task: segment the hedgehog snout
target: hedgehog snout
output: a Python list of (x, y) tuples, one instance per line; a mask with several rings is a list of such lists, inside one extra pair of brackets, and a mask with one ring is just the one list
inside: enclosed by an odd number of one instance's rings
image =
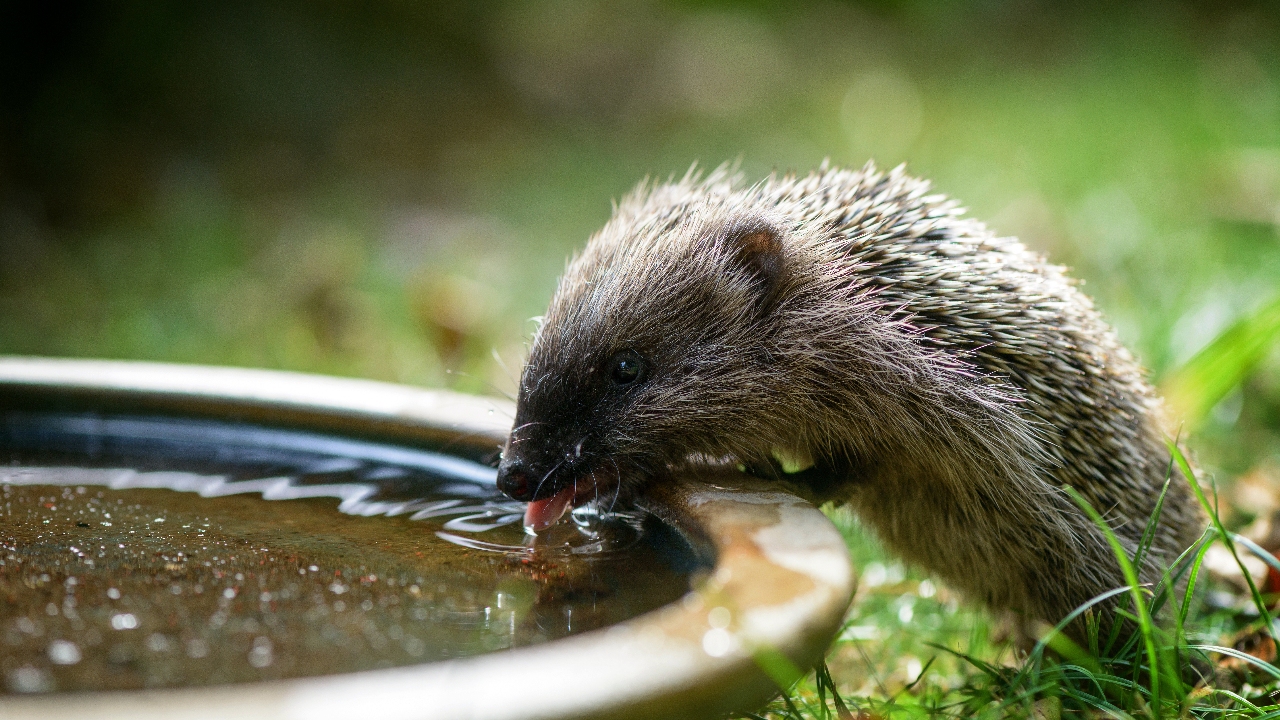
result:
[(582, 441), (567, 444), (563, 449), (549, 449), (544, 452), (538, 452), (527, 444), (521, 446), (519, 450), (510, 446), (506, 450), (498, 467), (497, 486), (500, 491), (517, 501), (527, 502), (551, 496), (566, 485), (568, 480), (583, 463)]
[(510, 459), (505, 456), (498, 467), (497, 486), (500, 491), (514, 500), (525, 502), (533, 500), (533, 488), (529, 480), (529, 476), (524, 463), (518, 459)]

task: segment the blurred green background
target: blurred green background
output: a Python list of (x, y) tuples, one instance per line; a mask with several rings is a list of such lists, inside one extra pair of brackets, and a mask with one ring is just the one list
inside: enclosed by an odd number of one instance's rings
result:
[[(1063, 4), (1010, 0), (848, 3), (531, 1), (443, 3), (284, 0), (271, 3), (7, 3), (0, 19), (0, 353), (110, 357), (286, 368), (488, 392), (511, 391), (533, 317), (542, 311), (566, 259), (609, 215), (611, 202), (639, 180), (738, 159), (748, 179), (820, 163), (908, 165), (992, 225), (1069, 266), (1159, 381), (1225, 329), (1280, 293), (1280, 15), (1273, 4)], [(1204, 464), (1224, 477), (1258, 472), (1280, 481), (1280, 357), (1274, 350), (1213, 408), (1193, 443)]]

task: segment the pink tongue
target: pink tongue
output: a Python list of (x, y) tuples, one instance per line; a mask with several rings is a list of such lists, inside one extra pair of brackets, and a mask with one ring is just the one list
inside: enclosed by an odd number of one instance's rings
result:
[(524, 526), (527, 532), (536, 533), (549, 527), (557, 522), (571, 506), (575, 493), (574, 487), (569, 486), (549, 498), (528, 502), (524, 518)]

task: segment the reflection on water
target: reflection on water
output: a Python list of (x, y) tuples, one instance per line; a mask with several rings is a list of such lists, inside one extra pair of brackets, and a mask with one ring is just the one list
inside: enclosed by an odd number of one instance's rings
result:
[(617, 622), (679, 598), (698, 562), (672, 531), (639, 514), (602, 516), (585, 509), (534, 540), (521, 529), (522, 505), (505, 500), (493, 486), (494, 470), (449, 455), (310, 434), (200, 421), (9, 412), (0, 431), (0, 582), (0, 667), (7, 692), (173, 687), (324, 674), (441, 660), (535, 643)]

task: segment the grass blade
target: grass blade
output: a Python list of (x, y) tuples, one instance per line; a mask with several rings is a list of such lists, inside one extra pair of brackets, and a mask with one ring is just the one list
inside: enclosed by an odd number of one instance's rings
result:
[(1276, 678), (1280, 680), (1280, 669), (1252, 655), (1232, 648), (1214, 645), (1204, 645), (1194, 644), (1188, 646), (1189, 648), (1226, 655), (1243, 661), (1251, 664), (1261, 669)]
[(1255, 605), (1269, 630), (1272, 626), (1272, 618), (1268, 608), (1250, 574), (1240, 558), (1233, 539), (1234, 535), (1225, 529), (1216, 510), (1209, 502), (1198, 482), (1188, 462), (1178, 446), (1172, 441), (1167, 441), (1168, 446), (1197, 499), (1210, 519), (1213, 527), (1224, 544), (1231, 553), (1246, 581)]
[(1238, 534), (1232, 533), (1232, 540), (1241, 544), (1253, 554), (1273, 569), (1280, 573), (1280, 561), (1270, 552), (1266, 550), (1256, 543), (1248, 538)]
[(1251, 315), (1240, 320), (1221, 334), (1173, 374), (1164, 384), (1164, 396), (1177, 417), (1182, 418), (1189, 428), (1194, 428), (1200, 424), (1216, 404), (1247, 376), (1268, 351), (1272, 343), (1280, 339), (1280, 295)]
[(1152, 512), (1148, 520), (1133, 559), (1133, 564), (1137, 567), (1141, 567), (1147, 551), (1154, 540), (1159, 520), (1170, 484), (1173, 462), (1171, 458), (1166, 475), (1166, 480)]
[(1160, 692), (1160, 681), (1159, 660), (1154, 640), (1154, 627), (1141, 588), (1135, 568), (1118, 538), (1104, 520), (1086, 499), (1073, 488), (1064, 485), (1063, 489), (1081, 508), (1099, 528), (1104, 534), (1111, 547), (1125, 577), (1138, 616), (1139, 626), (1147, 656), (1151, 688), (1152, 708), (1157, 719), (1162, 717), (1162, 700)]

